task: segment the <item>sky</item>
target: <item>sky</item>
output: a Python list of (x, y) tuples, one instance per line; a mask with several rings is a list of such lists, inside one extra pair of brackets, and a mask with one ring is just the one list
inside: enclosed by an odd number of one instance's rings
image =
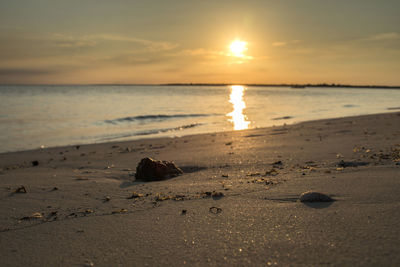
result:
[[(174, 0), (0, 0), (0, 84), (124, 84), (195, 83), (323, 83), (400, 85), (400, 0), (239, 0), (216, 0), (210, 1)], [(236, 54), (229, 48), (236, 39), (246, 44), (244, 50)]]

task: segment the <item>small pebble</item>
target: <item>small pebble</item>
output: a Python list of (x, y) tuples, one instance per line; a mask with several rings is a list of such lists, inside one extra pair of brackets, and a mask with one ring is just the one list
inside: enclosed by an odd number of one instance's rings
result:
[(210, 207), (209, 212), (215, 214), (221, 213), (222, 211), (222, 209), (217, 207)]
[(12, 192), (16, 193), (27, 193), (27, 191), (25, 187), (26, 186), (21, 185), (21, 186), (17, 188), (17, 189)]
[(212, 192), (211, 196), (215, 199), (218, 199), (223, 197), (225, 195), (221, 192), (214, 192), (216, 191)]
[(133, 192), (131, 196), (126, 199), (134, 199), (144, 197), (144, 195), (139, 193)]
[(89, 260), (83, 265), (86, 267), (93, 267), (94, 265), (95, 264), (91, 261)]

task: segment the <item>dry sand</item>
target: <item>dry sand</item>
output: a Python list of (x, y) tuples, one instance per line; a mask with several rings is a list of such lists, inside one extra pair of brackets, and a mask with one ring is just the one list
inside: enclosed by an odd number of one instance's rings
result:
[[(271, 265), (288, 266), (333, 265), (338, 266), (363, 265), (400, 266), (400, 113), (385, 114), (317, 121), (288, 126), (171, 138), (53, 148), (14, 153), (0, 154), (0, 247), (0, 266), (172, 266)], [(174, 161), (186, 174), (165, 181), (145, 183), (134, 181), (135, 168), (142, 157)], [(297, 201), (300, 194), (308, 189), (323, 192), (337, 200), (329, 203), (304, 204)], [(22, 184), (28, 193), (14, 193)], [(212, 197), (217, 193), (223, 193), (224, 197)], [(135, 192), (136, 198), (127, 199)]]

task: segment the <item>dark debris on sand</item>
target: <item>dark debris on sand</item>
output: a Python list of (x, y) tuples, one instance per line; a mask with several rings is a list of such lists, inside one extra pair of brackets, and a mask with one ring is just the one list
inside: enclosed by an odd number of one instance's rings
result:
[(140, 162), (137, 167), (135, 176), (137, 180), (150, 181), (158, 181), (163, 180), (177, 176), (183, 174), (183, 171), (172, 162), (166, 161), (161, 161), (155, 160), (151, 158), (143, 158)]
[(357, 161), (346, 161), (342, 160), (336, 165), (339, 167), (345, 168), (350, 167), (356, 167), (369, 165), (369, 162)]
[(12, 192), (14, 193), (27, 193), (27, 188), (26, 190), (25, 186), (22, 185), (20, 186), (16, 189)]

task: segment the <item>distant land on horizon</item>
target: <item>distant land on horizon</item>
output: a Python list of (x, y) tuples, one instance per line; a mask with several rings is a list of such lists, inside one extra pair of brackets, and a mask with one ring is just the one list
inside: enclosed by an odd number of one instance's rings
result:
[(290, 84), (286, 83), (278, 84), (251, 84), (243, 83), (245, 84), (239, 83), (168, 83), (159, 85), (163, 86), (224, 86), (239, 85), (259, 87), (285, 87), (300, 88), (298, 89), (309, 87), (327, 87), (332, 88), (330, 87), (349, 88), (373, 88), (396, 89), (400, 89), (400, 85), (391, 86), (389, 85), (355, 85), (345, 84), (327, 83), (323, 83), (313, 84), (309, 83), (305, 84)]
[(400, 89), (400, 85), (353, 85), (349, 84), (329, 83), (321, 83), (315, 84), (307, 83), (303, 84), (291, 83), (267, 84), (261, 83), (171, 83), (151, 84), (129, 83), (92, 83), (87, 84), (0, 84), (0, 86), (92, 86), (155, 86), (228, 86), (237, 85), (259, 87), (291, 87), (296, 89), (300, 89), (308, 87), (315, 87), (338, 88), (360, 88), (383, 89)]

